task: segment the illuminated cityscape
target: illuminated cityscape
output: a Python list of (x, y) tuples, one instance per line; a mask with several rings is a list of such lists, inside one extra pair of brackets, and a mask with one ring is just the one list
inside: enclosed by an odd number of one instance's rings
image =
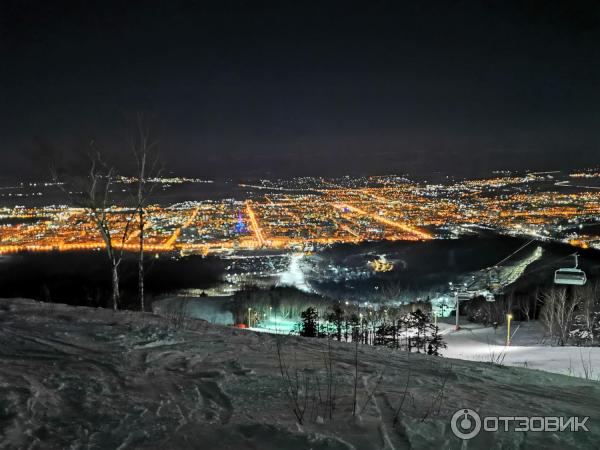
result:
[[(502, 234), (565, 242), (575, 246), (600, 248), (600, 233), (587, 230), (600, 218), (600, 190), (594, 186), (578, 186), (579, 179), (600, 180), (600, 173), (592, 169), (570, 174), (550, 173), (502, 174), (491, 178), (432, 184), (414, 181), (398, 176), (346, 177), (329, 180), (309, 177), (278, 181), (263, 180), (254, 184), (239, 184), (245, 191), (245, 199), (191, 200), (166, 205), (159, 202), (147, 208), (145, 247), (148, 252), (169, 252), (218, 254), (249, 250), (272, 249), (310, 251), (330, 244), (382, 240), (421, 240), (454, 238), (478, 228), (490, 229)], [(86, 210), (61, 204), (43, 206), (6, 206), (0, 209), (0, 254), (24, 251), (53, 251), (89, 250), (102, 248), (103, 242)], [(3, 201), (11, 200), (17, 203), (22, 196), (34, 195), (43, 198), (44, 190), (53, 187), (50, 183), (29, 183), (5, 189), (2, 194)], [(127, 207), (115, 205), (109, 211), (112, 231), (122, 234), (128, 221), (138, 220)], [(131, 226), (122, 247), (133, 252), (138, 248), (137, 227)], [(171, 178), (154, 180), (166, 189), (172, 184), (199, 182), (194, 180)]]
[(357, 1), (94, 1), (0, 0), (0, 449), (399, 450), (600, 449), (600, 1)]

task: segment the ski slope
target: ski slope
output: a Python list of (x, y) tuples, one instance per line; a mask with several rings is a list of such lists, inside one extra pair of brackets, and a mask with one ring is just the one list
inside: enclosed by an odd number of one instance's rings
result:
[(444, 357), (476, 361), (501, 363), (507, 365), (542, 370), (555, 373), (591, 379), (596, 381), (600, 380), (600, 347), (551, 346), (544, 342), (544, 334), (541, 324), (536, 321), (519, 323), (513, 321), (511, 328), (511, 345), (507, 347), (506, 342), (507, 331), (506, 325), (495, 328), (469, 323), (461, 323), (461, 330), (455, 332), (454, 325), (439, 323), (447, 348), (441, 351)]

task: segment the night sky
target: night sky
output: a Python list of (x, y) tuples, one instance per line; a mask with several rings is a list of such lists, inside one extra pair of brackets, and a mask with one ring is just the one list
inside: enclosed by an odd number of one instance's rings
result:
[(165, 165), (175, 173), (196, 176), (231, 177), (405, 173), (426, 174), (435, 172), (481, 175), (494, 168), (567, 168), (600, 163), (600, 3), (595, 1), (314, 1), (172, 1), (80, 2), (0, 0), (0, 176), (43, 176), (50, 148), (72, 151), (91, 139), (128, 157), (125, 145), (127, 119), (140, 110), (152, 115)]

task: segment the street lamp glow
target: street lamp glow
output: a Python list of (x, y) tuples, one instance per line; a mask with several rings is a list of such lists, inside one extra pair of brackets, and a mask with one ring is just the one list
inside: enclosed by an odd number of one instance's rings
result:
[(513, 316), (510, 312), (506, 317), (507, 317), (507, 329), (506, 346), (510, 346), (511, 342), (510, 335), (510, 330), (511, 322), (513, 318)]

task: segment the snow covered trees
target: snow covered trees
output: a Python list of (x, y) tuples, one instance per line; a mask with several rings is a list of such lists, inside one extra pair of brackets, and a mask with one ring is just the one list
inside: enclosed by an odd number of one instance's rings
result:
[(574, 295), (567, 295), (567, 289), (563, 288), (551, 288), (542, 293), (544, 305), (541, 312), (541, 319), (545, 326), (549, 335), (557, 344), (562, 346), (566, 344), (569, 336), (570, 327), (573, 320), (574, 311), (577, 303)]
[(393, 348), (397, 348), (411, 352), (426, 353), (432, 355), (439, 355), (439, 349), (446, 347), (439, 332), (438, 327), (430, 322), (430, 316), (419, 310), (416, 311), (404, 314), (398, 317), (394, 322), (381, 324), (377, 329), (377, 333), (376, 345), (384, 345)]
[(590, 284), (582, 287), (562, 288), (552, 287), (541, 292), (540, 297), (543, 303), (540, 314), (540, 318), (546, 329), (547, 335), (553, 343), (561, 346), (569, 344), (582, 345), (596, 345), (600, 332), (600, 300), (599, 295), (600, 289), (598, 284)]
[(445, 344), (439, 332), (438, 327), (430, 322), (430, 316), (418, 309), (413, 312), (398, 312), (394, 314), (389, 310), (380, 311), (370, 310), (365, 312), (355, 311), (345, 311), (340, 304), (336, 304), (320, 319), (318, 311), (311, 306), (301, 313), (302, 320), (296, 327), (298, 334), (305, 337), (326, 337), (340, 341), (360, 343), (377, 346), (384, 346), (411, 352), (426, 353), (432, 355), (439, 355), (439, 348), (445, 348)]
[(597, 281), (596, 283), (588, 283), (584, 286), (578, 289), (578, 301), (569, 336), (576, 345), (589, 346), (598, 344), (600, 336), (600, 285)]

